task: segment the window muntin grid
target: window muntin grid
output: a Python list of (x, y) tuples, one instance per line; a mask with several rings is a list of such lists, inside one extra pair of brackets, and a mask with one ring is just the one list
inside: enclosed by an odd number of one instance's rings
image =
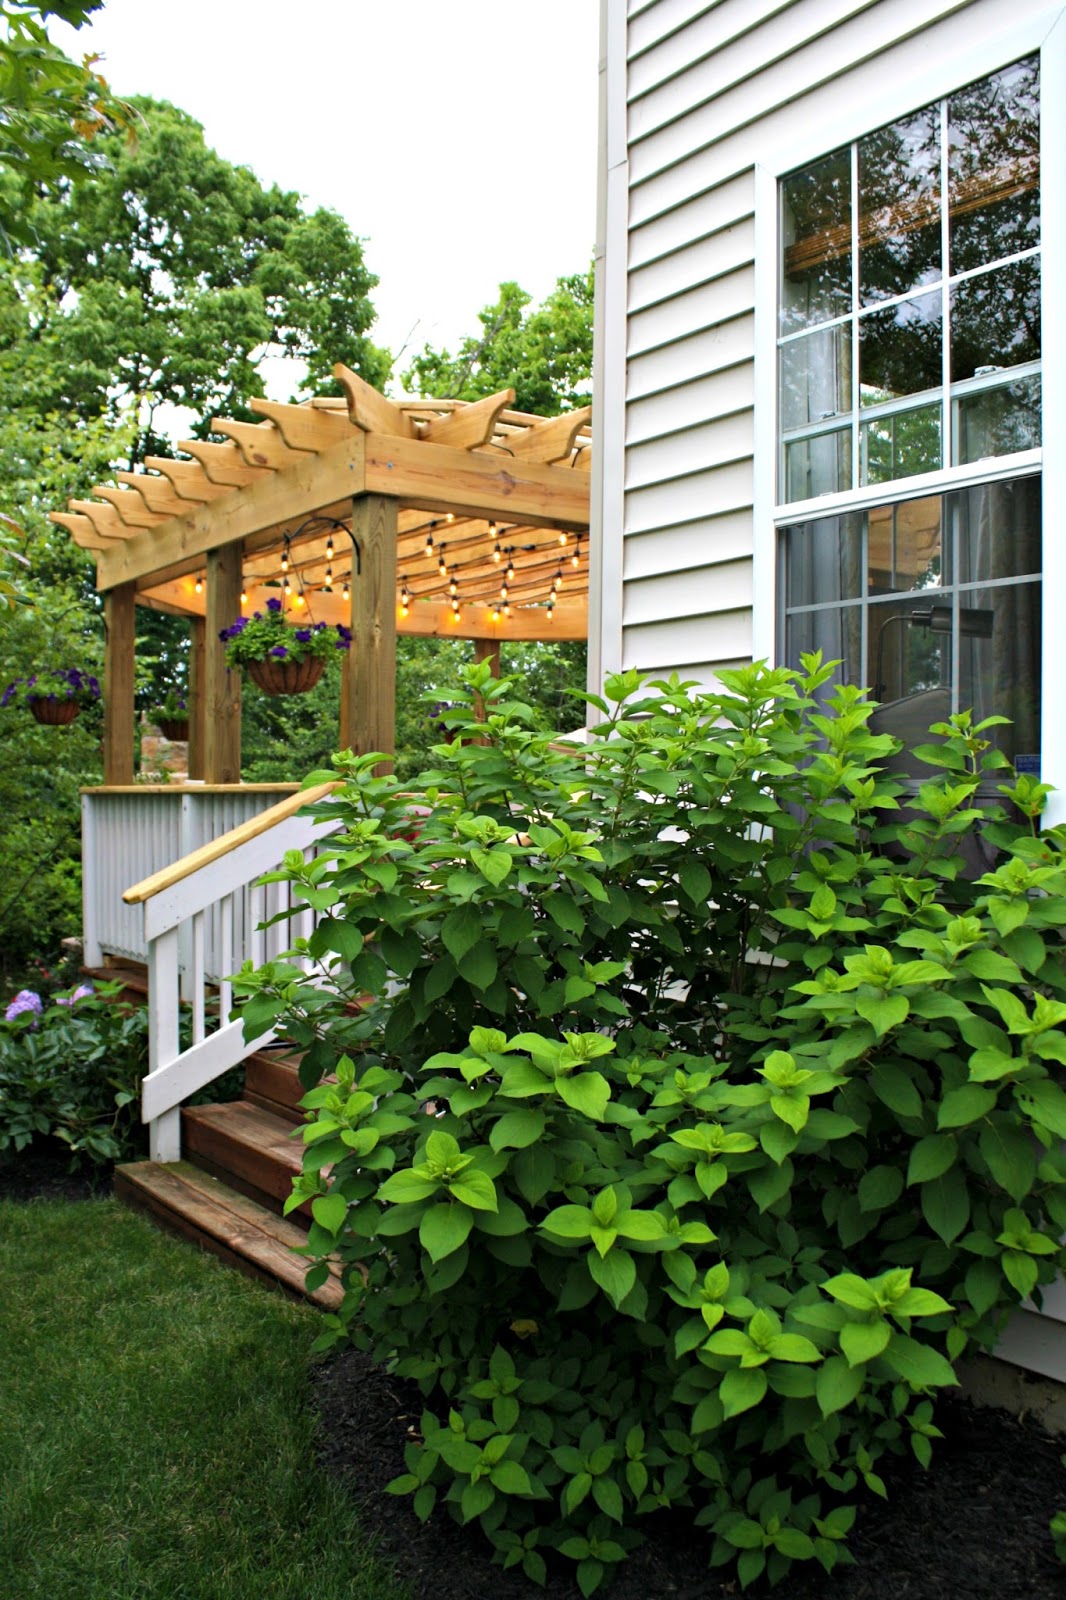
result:
[(1038, 57), (1027, 58), (810, 164), (780, 181), (781, 241), (779, 309), (780, 501), (791, 503), (1039, 445), (1040, 303)]

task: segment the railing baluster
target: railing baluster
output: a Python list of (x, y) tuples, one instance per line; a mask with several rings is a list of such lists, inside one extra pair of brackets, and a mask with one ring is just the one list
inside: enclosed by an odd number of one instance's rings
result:
[[(149, 1013), (149, 1069), (152, 1074), (176, 1061), (179, 1055), (178, 932), (176, 927), (163, 932), (150, 942), (148, 948)], [(174, 1106), (149, 1124), (151, 1160), (172, 1163), (180, 1159), (181, 1149), (180, 1107)]]
[(220, 912), (219, 989), (219, 1027), (224, 1026), (228, 1020), (232, 1004), (232, 986), (229, 979), (235, 967), (233, 936), (234, 912), (234, 896), (228, 893), (221, 901)]
[(200, 1043), (205, 1036), (205, 986), (206, 982), (204, 956), (204, 912), (198, 912), (191, 918), (192, 932), (191, 946), (192, 1032), (193, 1043)]

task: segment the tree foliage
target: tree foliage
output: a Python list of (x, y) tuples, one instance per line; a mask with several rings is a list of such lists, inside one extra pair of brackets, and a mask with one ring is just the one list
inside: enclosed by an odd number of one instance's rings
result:
[(426, 347), (404, 374), (404, 386), (414, 393), (443, 398), (474, 400), (508, 387), (515, 387), (517, 408), (546, 416), (589, 403), (591, 392), (593, 293), (592, 268), (586, 273), (562, 277), (542, 305), (528, 312), (532, 298), (513, 282), (501, 283), (498, 301), (478, 314), (483, 331), (464, 339), (455, 354)]
[(0, 232), (10, 247), (33, 239), (27, 215), (33, 196), (58, 191), (68, 180), (100, 166), (99, 136), (129, 126), (129, 107), (113, 96), (104, 78), (95, 70), (96, 58), (88, 55), (78, 65), (50, 41), (45, 24), (50, 16), (79, 28), (104, 0), (4, 0), (0, 5)]
[(31, 213), (36, 268), (46, 314), (36, 334), (62, 352), (52, 404), (74, 408), (81, 416), (139, 414), (131, 460), (171, 449), (155, 417), (161, 405), (190, 408), (199, 435), (215, 412), (248, 417), (248, 399), (263, 393), (262, 360), (269, 354), (297, 357), (308, 365), (302, 390), (323, 393), (332, 386), (331, 363), (341, 360), (372, 382), (383, 380), (388, 358), (367, 337), (374, 315), (369, 295), (377, 281), (365, 266), (360, 242), (337, 214), (323, 209), (307, 213), (297, 193), (263, 186), (249, 169), (228, 163), (206, 144), (200, 123), (170, 104), (137, 98), (138, 135), (132, 143), (113, 135), (99, 140), (106, 166), (92, 178), (39, 201)]

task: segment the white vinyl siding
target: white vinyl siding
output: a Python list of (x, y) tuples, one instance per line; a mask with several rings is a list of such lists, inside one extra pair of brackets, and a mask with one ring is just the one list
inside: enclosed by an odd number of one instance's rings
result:
[[(753, 653), (750, 571), (742, 587), (735, 581), (753, 556), (756, 253), (755, 228), (756, 167), (769, 151), (837, 147), (861, 133), (864, 111), (936, 69), (946, 70), (975, 46), (1048, 14), (1047, 0), (650, 0), (645, 5), (606, 0), (607, 90), (625, 124), (625, 187), (606, 199), (599, 230), (613, 271), (624, 273), (625, 306), (616, 295), (613, 321), (600, 330), (601, 342), (626, 355), (624, 395), (611, 394), (611, 460), (624, 463), (611, 517), (600, 530), (598, 583), (604, 588), (596, 656), (605, 663), (664, 672), (694, 662), (704, 675)], [(728, 583), (718, 587), (710, 577), (724, 561), (731, 569)], [(655, 578), (688, 573), (692, 581), (654, 586)], [(621, 604), (606, 602), (620, 589)]]

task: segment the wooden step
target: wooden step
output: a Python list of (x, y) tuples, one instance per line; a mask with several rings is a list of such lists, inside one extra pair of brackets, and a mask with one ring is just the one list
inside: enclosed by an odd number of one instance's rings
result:
[(191, 1239), (232, 1266), (264, 1282), (278, 1284), (324, 1308), (335, 1309), (343, 1297), (338, 1268), (334, 1267), (325, 1285), (308, 1295), (303, 1287), (307, 1260), (292, 1253), (307, 1237), (299, 1227), (185, 1161), (167, 1165), (146, 1161), (116, 1166), (114, 1178), (115, 1194), (127, 1203), (148, 1213), (169, 1229)]
[(299, 1101), (306, 1092), (298, 1077), (299, 1058), (285, 1052), (256, 1051), (246, 1058), (244, 1099), (293, 1125), (303, 1123), (304, 1114), (299, 1108)]
[(278, 1213), (291, 1192), (291, 1179), (301, 1171), (303, 1145), (290, 1137), (293, 1125), (263, 1108), (244, 1100), (182, 1109), (182, 1149), (189, 1160)]
[(123, 986), (116, 999), (122, 1002), (139, 1005), (146, 1003), (148, 988), (147, 970), (142, 963), (116, 963), (94, 968), (82, 967), (82, 976), (95, 984), (120, 982)]

